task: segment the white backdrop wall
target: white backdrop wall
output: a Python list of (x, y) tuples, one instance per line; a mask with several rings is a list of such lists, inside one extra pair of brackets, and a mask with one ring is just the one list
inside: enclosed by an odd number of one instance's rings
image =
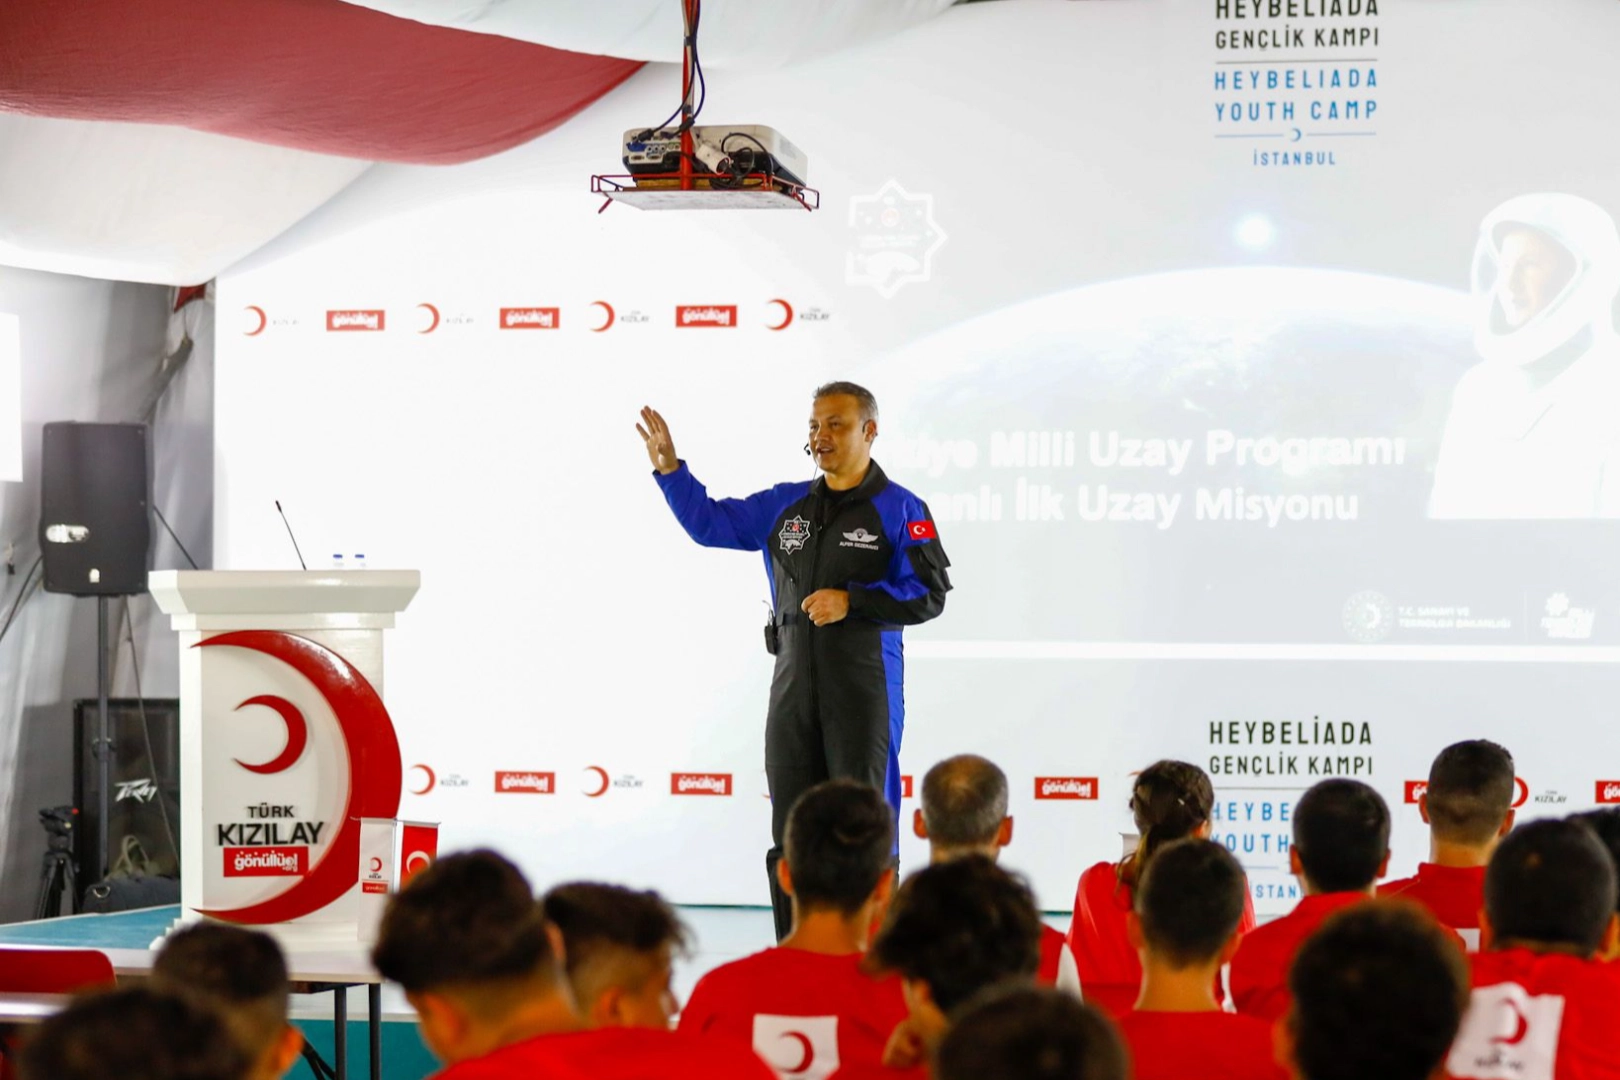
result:
[[(1407, 793), (1438, 748), (1460, 737), (1499, 737), (1518, 755), (1527, 815), (1588, 805), (1620, 755), (1606, 731), (1620, 691), (1620, 586), (1611, 555), (1620, 530), (1587, 506), (1552, 520), (1435, 520), (1429, 515), (1455, 388), (1478, 365), (1468, 267), (1481, 217), (1524, 192), (1571, 192), (1620, 213), (1613, 127), (1620, 81), (1609, 57), (1620, 9), (1584, 2), (1354, 5), (1361, 14), (1311, 22), (1299, 49), (1217, 48), (1228, 32), (1282, 32), (1284, 21), (1222, 19), (1207, 2), (1007, 2), (956, 9), (898, 36), (775, 72), (729, 72), (712, 84), (706, 122), (770, 122), (806, 148), (826, 205), (819, 214), (594, 213), (587, 175), (614, 169), (619, 133), (667, 113), (676, 76), (653, 67), (537, 145), (455, 170), (379, 166), (306, 222), (220, 278), (216, 537), (221, 567), (295, 566), (272, 500), (283, 500), (306, 552), (423, 570), (424, 588), (390, 641), (387, 689), (410, 767), (404, 814), (444, 822), (447, 847), (489, 842), (516, 854), (541, 884), (584, 875), (656, 884), (684, 903), (761, 903), (768, 831), (761, 730), (769, 663), (758, 642), (765, 587), (758, 556), (696, 549), (669, 517), (630, 425), (644, 402), (666, 413), (681, 453), (715, 494), (744, 494), (810, 471), (800, 448), (811, 387), (836, 376), (870, 384), (885, 409), (875, 457), (932, 504), (957, 585), (942, 619), (910, 634), (904, 773), (964, 749), (990, 754), (1010, 772), (1019, 827), (1009, 862), (1030, 873), (1047, 907), (1065, 908), (1083, 866), (1119, 852), (1131, 772), (1164, 755), (1188, 758), (1218, 774), (1218, 836), (1246, 858), (1261, 911), (1285, 910), (1295, 894), (1284, 856), (1291, 803), (1320, 774), (1356, 775), (1380, 787), (1396, 812), (1395, 868), (1409, 870), (1427, 843)], [(672, 795), (678, 772), (729, 773), (727, 798)], [(552, 773), (552, 795), (496, 793), (496, 771)], [(733, 327), (679, 327), (676, 306), (735, 308)], [(1583, 467), (1608, 451), (1594, 434), (1565, 451)], [(1080, 799), (1038, 798), (1042, 778), (1073, 781)], [(552, 328), (506, 329), (501, 310), (523, 308)], [(1594, 390), (1555, 402), (1611, 401), (1602, 363)], [(1536, 512), (1509, 499), (1506, 510), (1457, 516), (1526, 519)], [(1558, 84), (1559, 107), (1527, 87)]]
[[(164, 287), (111, 282), (0, 267), (0, 309), (19, 318), (23, 480), (0, 484), (0, 540), (14, 546), (15, 574), (0, 578), (0, 596), (7, 612), (38, 554), (40, 443), (43, 424), (63, 420), (127, 422), (136, 419), (159, 377), (161, 361), (188, 328), (197, 346), (159, 404), (154, 423), (154, 497), (192, 554), (206, 566), (212, 557), (212, 307), (200, 301), (171, 319), (167, 312), (173, 291)], [(0, 922), (30, 918), (46, 839), (37, 817), (39, 808), (72, 802), (73, 701), (96, 696), (95, 602), (39, 592), (27, 601), (0, 647), (0, 883)], [(142, 691), (149, 697), (174, 697), (178, 692), (176, 640), (146, 596), (130, 600)], [(127, 638), (120, 623), (112, 690), (116, 696), (135, 696), (136, 681)], [(154, 561), (160, 567), (186, 565), (172, 542), (154, 521)]]

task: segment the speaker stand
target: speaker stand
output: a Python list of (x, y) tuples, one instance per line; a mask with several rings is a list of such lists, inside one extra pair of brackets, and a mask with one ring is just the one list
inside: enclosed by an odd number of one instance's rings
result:
[(110, 842), (110, 788), (114, 747), (110, 729), (109, 700), (109, 666), (110, 662), (109, 637), (109, 597), (97, 596), (98, 661), (97, 667), (98, 711), (98, 727), (95, 750), (98, 761), (98, 844), (100, 855), (100, 864), (93, 877), (94, 882), (104, 880), (111, 865)]

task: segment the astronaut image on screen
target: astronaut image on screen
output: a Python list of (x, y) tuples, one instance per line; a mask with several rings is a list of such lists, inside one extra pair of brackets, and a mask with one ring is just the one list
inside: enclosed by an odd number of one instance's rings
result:
[(1568, 519), (1620, 516), (1620, 344), (1615, 325), (1615, 299), (1620, 290), (1620, 236), (1609, 213), (1583, 198), (1555, 193), (1520, 195), (1495, 208), (1481, 223), (1471, 278), (1476, 308), (1475, 346), (1482, 361), (1464, 374), (1454, 392), (1430, 495), (1429, 516), (1453, 519)]

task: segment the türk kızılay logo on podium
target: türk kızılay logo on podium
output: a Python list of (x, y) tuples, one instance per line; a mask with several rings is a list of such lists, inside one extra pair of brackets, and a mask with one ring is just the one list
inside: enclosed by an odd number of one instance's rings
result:
[(377, 690), (356, 666), (329, 646), (285, 631), (231, 631), (200, 641), (208, 674), (203, 680), (203, 843), (211, 851), (205, 858), (202, 914), (237, 923), (270, 925), (318, 914), (346, 897), (358, 883), (362, 818), (395, 818), (402, 792), (403, 768), (394, 728)]

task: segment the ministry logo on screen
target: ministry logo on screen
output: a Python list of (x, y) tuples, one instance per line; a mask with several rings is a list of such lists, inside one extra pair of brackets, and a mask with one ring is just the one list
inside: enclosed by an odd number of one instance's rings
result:
[(1387, 640), (1395, 628), (1395, 608), (1389, 597), (1377, 591), (1363, 590), (1352, 595), (1345, 603), (1342, 609), (1342, 620), (1346, 632), (1351, 639), (1359, 643), (1370, 644)]

